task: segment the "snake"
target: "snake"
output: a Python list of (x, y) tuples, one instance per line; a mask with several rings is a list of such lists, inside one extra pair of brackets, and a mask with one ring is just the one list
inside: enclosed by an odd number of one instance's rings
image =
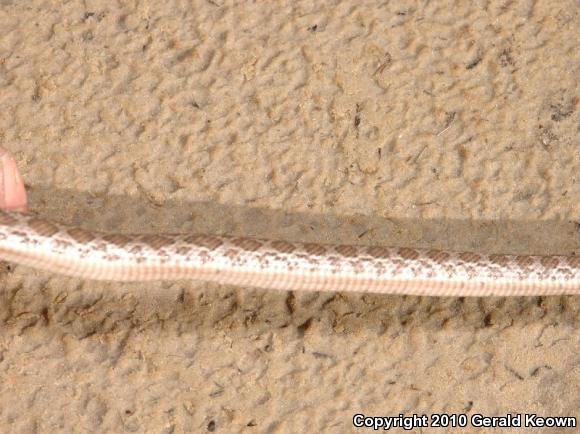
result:
[(241, 237), (197, 234), (130, 234), (97, 232), (58, 223), (33, 214), (1, 210), (0, 215), (0, 259), (54, 273), (86, 279), (127, 282), (131, 281), (192, 280), (244, 287), (294, 291), (334, 291), (432, 296), (532, 296), (580, 294), (580, 256), (487, 254), (403, 247), (332, 245)]

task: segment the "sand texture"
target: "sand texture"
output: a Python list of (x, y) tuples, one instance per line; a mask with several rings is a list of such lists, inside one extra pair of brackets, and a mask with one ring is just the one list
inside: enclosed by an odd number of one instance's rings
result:
[[(131, 232), (207, 232), (305, 241), (459, 249), (495, 253), (580, 254), (580, 20), (577, 0), (371, 1), (96, 1), (0, 0), (0, 144), (15, 154), (25, 178), (33, 210), (46, 217), (92, 229)], [(3, 263), (0, 270), (0, 433), (331, 433), (374, 432), (352, 427), (353, 414), (377, 415), (453, 413), (496, 415), (516, 413), (580, 417), (580, 297), (478, 298), (440, 298), (267, 291), (190, 282), (102, 283), (73, 279)], [(474, 426), (459, 429), (416, 429), (412, 432), (482, 432)], [(554, 432), (546, 428), (484, 431), (493, 432)]]

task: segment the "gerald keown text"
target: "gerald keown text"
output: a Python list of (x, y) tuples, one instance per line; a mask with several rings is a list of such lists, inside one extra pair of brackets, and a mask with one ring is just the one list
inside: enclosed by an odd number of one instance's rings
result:
[(531, 428), (544, 427), (573, 428), (577, 427), (577, 418), (570, 416), (543, 416), (532, 413), (512, 414), (501, 416), (488, 416), (476, 413), (471, 415), (465, 414), (421, 414), (389, 416), (370, 416), (358, 413), (353, 416), (352, 422), (355, 427), (359, 428), (386, 431), (395, 428), (401, 428), (405, 430), (411, 430), (416, 428), (437, 427), (441, 428), (452, 427), (480, 427), (484, 428), (499, 427)]

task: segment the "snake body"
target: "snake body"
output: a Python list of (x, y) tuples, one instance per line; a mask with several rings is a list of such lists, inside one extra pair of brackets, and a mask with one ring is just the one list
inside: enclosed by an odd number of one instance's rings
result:
[(284, 290), (351, 291), (436, 296), (494, 296), (580, 294), (580, 256), (489, 255), (406, 248), (318, 244), (208, 235), (133, 235), (100, 233), (59, 224), (27, 214), (0, 211), (0, 259), (61, 274), (90, 279), (117, 281), (140, 281), (182, 279), (217, 282), (223, 284)]

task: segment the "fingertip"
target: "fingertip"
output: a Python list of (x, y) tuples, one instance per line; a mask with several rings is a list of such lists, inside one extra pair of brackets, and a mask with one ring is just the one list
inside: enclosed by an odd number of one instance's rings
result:
[(0, 209), (23, 212), (27, 210), (27, 195), (23, 180), (14, 157), (7, 151), (0, 146)]

